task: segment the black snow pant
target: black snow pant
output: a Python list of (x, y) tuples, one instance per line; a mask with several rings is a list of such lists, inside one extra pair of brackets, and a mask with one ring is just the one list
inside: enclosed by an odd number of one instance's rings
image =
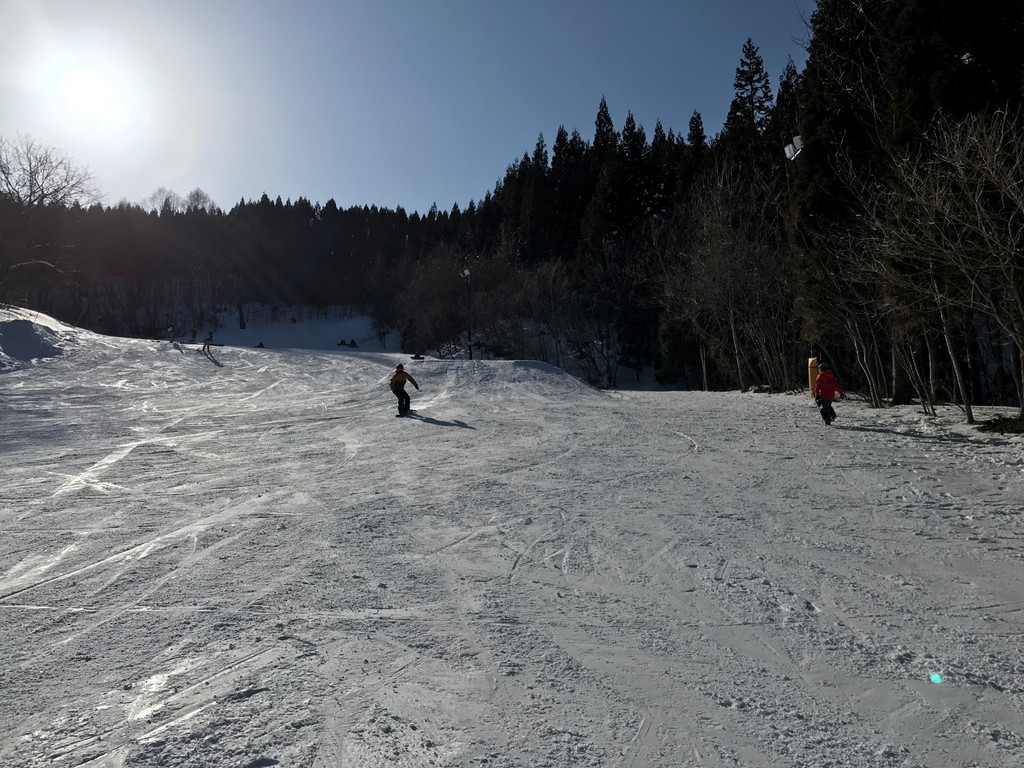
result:
[(819, 410), (826, 425), (829, 425), (837, 417), (832, 405), (833, 401), (819, 397), (818, 402)]
[(397, 387), (392, 390), (398, 399), (398, 410), (401, 415), (409, 411), (411, 407), (411, 399), (409, 395), (405, 390), (404, 387)]

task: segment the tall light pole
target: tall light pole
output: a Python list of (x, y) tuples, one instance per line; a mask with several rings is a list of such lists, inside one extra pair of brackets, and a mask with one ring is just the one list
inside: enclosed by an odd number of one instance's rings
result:
[(466, 309), (467, 331), (467, 359), (473, 360), (471, 321), (471, 299), (470, 276), (470, 272), (467, 267), (462, 274), (466, 281)]

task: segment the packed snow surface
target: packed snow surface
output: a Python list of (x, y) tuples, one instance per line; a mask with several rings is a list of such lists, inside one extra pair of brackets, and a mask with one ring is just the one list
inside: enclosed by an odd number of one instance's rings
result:
[[(544, 363), (422, 360), (383, 351), (218, 347), (206, 355), (193, 346), (99, 336), (10, 309), (0, 314), (4, 368), (0, 391), (0, 766), (134, 767), (551, 766), (806, 768), (1020, 768), (1024, 763), (1024, 463), (1020, 439), (971, 432), (953, 408), (929, 419), (912, 408), (873, 410), (854, 400), (837, 403), (839, 421), (826, 429), (806, 395), (675, 392), (597, 392)], [(413, 417), (398, 420), (386, 381), (398, 361), (418, 380)]]

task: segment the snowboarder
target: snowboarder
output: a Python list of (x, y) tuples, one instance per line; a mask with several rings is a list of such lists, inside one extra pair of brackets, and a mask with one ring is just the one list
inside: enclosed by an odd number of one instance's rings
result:
[(398, 399), (398, 416), (406, 416), (411, 411), (411, 400), (409, 395), (405, 390), (405, 382), (411, 382), (415, 388), (419, 390), (418, 384), (412, 376), (404, 371), (404, 365), (398, 364), (394, 373), (389, 382), (389, 387)]
[(838, 393), (840, 399), (845, 399), (845, 393), (841, 385), (835, 377), (827, 363), (821, 362), (818, 366), (819, 372), (815, 379), (813, 395), (825, 424), (830, 425), (837, 417), (832, 405), (833, 401)]
[(211, 330), (207, 335), (203, 342), (203, 345), (201, 351), (207, 353), (211, 351), (211, 346), (213, 339), (213, 334)]
[(175, 333), (173, 325), (168, 327), (169, 343), (173, 344), (175, 340)]

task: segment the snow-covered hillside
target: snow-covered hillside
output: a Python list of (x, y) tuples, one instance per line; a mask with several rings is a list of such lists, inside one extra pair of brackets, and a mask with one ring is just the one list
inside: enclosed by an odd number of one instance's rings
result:
[[(239, 328), (238, 318), (232, 310), (223, 311), (218, 318), (215, 340), (229, 345), (254, 347), (261, 344), (266, 348), (283, 349), (333, 350), (344, 344), (355, 342), (357, 347), (364, 350), (381, 351), (385, 349), (396, 350), (398, 346), (398, 334), (394, 331), (387, 336), (387, 344), (382, 344), (375, 332), (372, 320), (364, 315), (344, 313), (338, 306), (322, 312), (312, 307), (298, 307), (284, 308), (261, 305), (245, 306), (245, 329)], [(201, 341), (209, 329), (198, 328), (196, 337)], [(187, 339), (192, 331), (182, 328)]]
[[(602, 393), (543, 363), (421, 360), (365, 349), (304, 350), (223, 346), (206, 355), (192, 347), (95, 335), (26, 312), (0, 309), (0, 646), (0, 765), (77, 767), (561, 766), (803, 768), (1018, 768), (1024, 764), (1024, 463), (1021, 439), (972, 434), (953, 410), (931, 420), (910, 409), (871, 410), (854, 401), (839, 402), (837, 424), (826, 429), (805, 396), (682, 392)], [(385, 382), (399, 360), (418, 379), (414, 418), (398, 419)]]

